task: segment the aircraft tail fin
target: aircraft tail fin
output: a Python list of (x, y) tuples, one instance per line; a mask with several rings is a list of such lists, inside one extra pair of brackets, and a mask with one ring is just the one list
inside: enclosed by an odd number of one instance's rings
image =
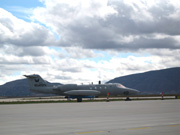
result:
[(30, 88), (30, 90), (33, 90), (35, 88), (46, 87), (50, 85), (48, 82), (41, 78), (42, 77), (36, 74), (32, 74), (34, 75), (24, 75), (28, 80)]

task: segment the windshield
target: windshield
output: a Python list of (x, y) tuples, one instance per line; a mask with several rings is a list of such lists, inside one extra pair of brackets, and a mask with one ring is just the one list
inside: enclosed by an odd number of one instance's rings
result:
[(125, 86), (119, 83), (115, 85), (119, 88), (127, 88)]

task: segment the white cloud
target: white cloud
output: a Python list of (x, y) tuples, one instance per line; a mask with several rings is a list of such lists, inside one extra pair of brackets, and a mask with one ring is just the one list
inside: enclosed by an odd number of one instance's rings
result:
[[(36, 73), (40, 75), (49, 81), (53, 82), (68, 83), (88, 83), (93, 81), (95, 84), (99, 79), (104, 82), (108, 81), (113, 78), (125, 75), (136, 73), (143, 72), (151, 70), (166, 68), (170, 67), (174, 67), (180, 64), (180, 60), (178, 56), (179, 56), (180, 52), (175, 50), (172, 55), (172, 51), (165, 50), (161, 52), (161, 53), (155, 50), (153, 55), (144, 56), (143, 54), (138, 56), (132, 55), (125, 57), (118, 57), (120, 56), (113, 57), (109, 60), (103, 59), (96, 61), (85, 59), (80, 59), (82, 60), (71, 58), (62, 58), (64, 59), (50, 57), (48, 54), (42, 57), (24, 56), (25, 57), (11, 56), (9, 54), (7, 60), (6, 58), (6, 63), (1, 61), (0, 63), (1, 69), (1, 75), (4, 81), (8, 81), (12, 79), (12, 75), (17, 72), (20, 72), (18, 76), (16, 74), (15, 78), (23, 78), (22, 75), (25, 74), (32, 74)], [(1, 60), (5, 60), (1, 56)], [(9, 78), (6, 76), (10, 76)]]
[[(171, 0), (153, 0), (149, 1), (143, 0), (133, 1), (121, 0), (123, 1), (115, 0), (110, 1), (106, 0), (97, 1), (95, 0), (68, 0), (64, 1), (52, 0), (40, 0), (44, 3), (44, 7), (39, 7), (27, 11), (33, 11), (30, 19), (33, 22), (27, 22), (14, 16), (12, 13), (0, 8), (0, 71), (1, 77), (0, 84), (14, 79), (21, 78), (23, 74), (32, 74), (37, 73), (49, 81), (54, 81), (64, 83), (82, 83), (96, 82), (100, 79), (105, 82), (116, 77), (141, 72), (158, 69), (179, 66), (180, 60), (178, 56), (180, 55), (180, 9), (180, 5), (179, 1)], [(127, 55), (123, 56), (122, 53)]]
[(47, 29), (39, 24), (35, 23), (29, 23), (17, 18), (10, 13), (5, 10), (1, 8), (0, 9), (0, 42), (2, 45), (7, 44), (19, 46), (34, 46), (38, 45), (40, 46), (47, 45), (51, 45), (56, 42), (54, 39), (53, 34)]
[[(180, 48), (179, 44), (180, 42), (173, 35), (180, 35), (180, 32), (178, 28), (180, 23), (180, 17), (175, 17), (178, 15), (179, 9), (175, 2), (162, 0), (156, 1), (144, 1), (140, 0), (136, 1), (117, 1), (115, 0), (111, 1), (105, 0), (97, 2), (98, 1), (86, 1), (82, 0), (74, 1), (55, 1), (43, 0), (45, 7), (38, 8), (34, 10), (34, 15), (32, 18), (42, 23), (48, 27), (60, 37), (59, 46), (75, 46), (92, 49), (102, 49), (127, 50), (131, 51), (138, 50), (141, 48), (157, 48), (165, 48), (172, 49), (176, 48)], [(162, 40), (156, 39), (157, 35), (166, 35), (166, 37), (160, 39)], [(146, 45), (147, 41), (149, 43)], [(164, 46), (164, 41), (166, 43)]]

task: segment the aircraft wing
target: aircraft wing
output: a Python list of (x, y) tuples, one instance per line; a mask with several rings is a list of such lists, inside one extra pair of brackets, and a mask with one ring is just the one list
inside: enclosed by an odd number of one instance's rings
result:
[(93, 96), (98, 95), (101, 93), (99, 91), (93, 90), (72, 90), (64, 92), (64, 93), (68, 95), (79, 96)]

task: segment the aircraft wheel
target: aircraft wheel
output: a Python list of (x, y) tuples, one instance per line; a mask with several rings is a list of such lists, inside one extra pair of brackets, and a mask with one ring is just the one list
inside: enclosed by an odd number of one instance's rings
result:
[(77, 102), (82, 102), (82, 98), (77, 98)]
[(130, 101), (132, 100), (128, 97), (126, 97), (125, 101)]

